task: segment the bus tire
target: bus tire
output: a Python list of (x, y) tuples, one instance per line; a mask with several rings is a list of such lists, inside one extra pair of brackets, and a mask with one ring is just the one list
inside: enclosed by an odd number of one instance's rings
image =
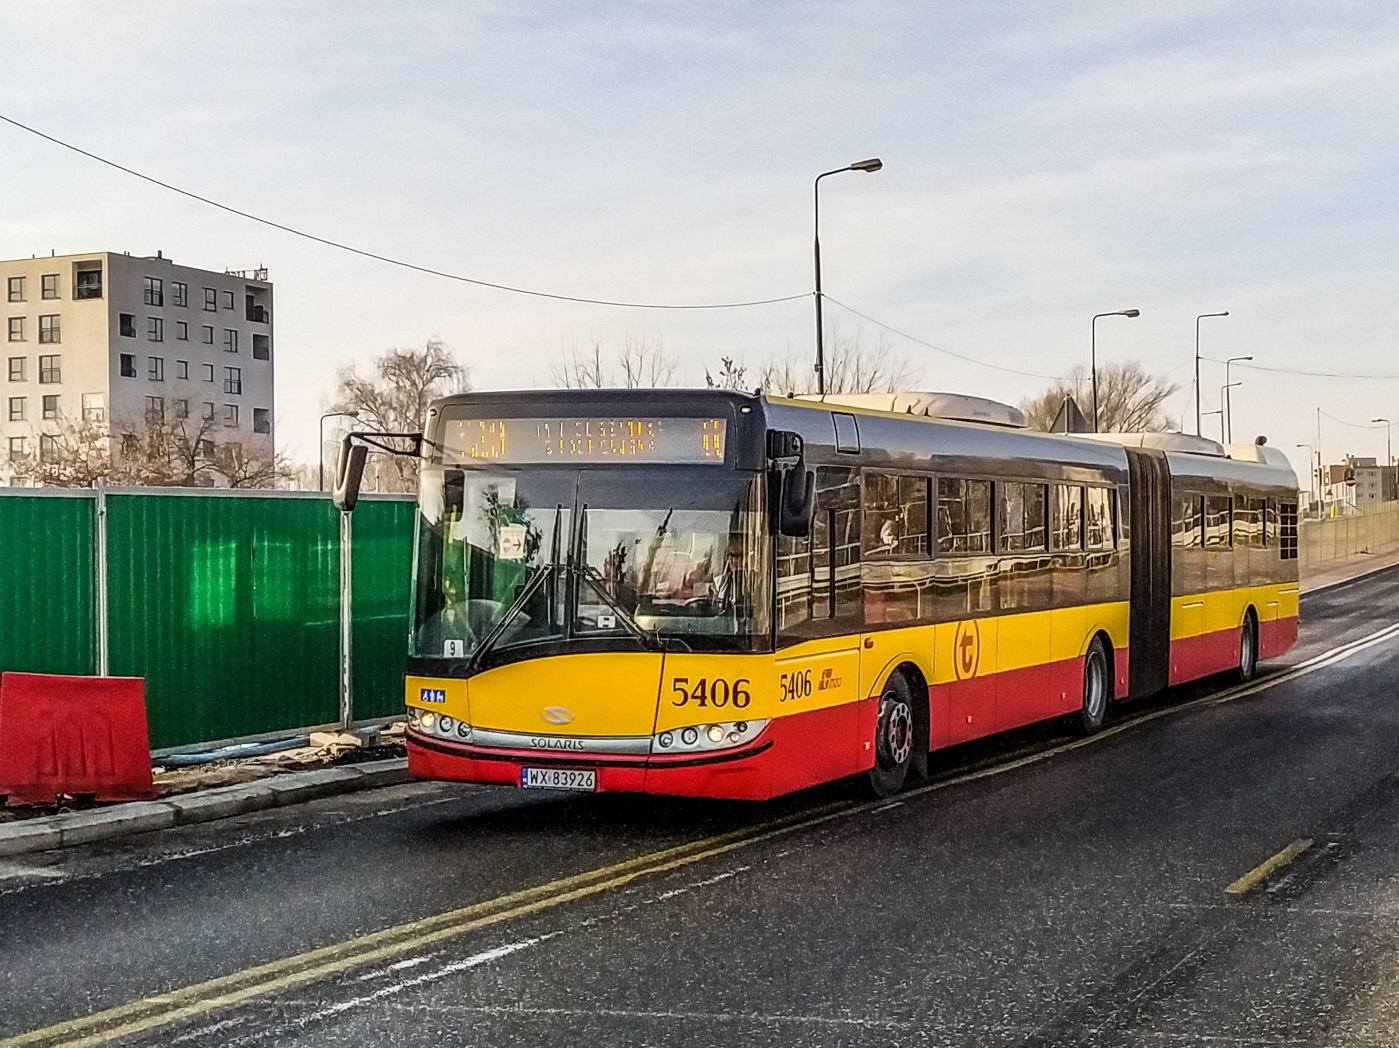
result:
[(1094, 734), (1101, 729), (1106, 718), (1110, 702), (1111, 684), (1107, 654), (1100, 638), (1094, 637), (1084, 658), (1082, 706), (1074, 721), (1079, 734), (1086, 736)]
[(878, 798), (887, 797), (897, 793), (903, 787), (913, 760), (915, 745), (915, 722), (912, 692), (902, 674), (896, 673), (890, 677), (881, 694), (875, 732), (875, 763), (867, 774), (868, 789)]
[(1258, 625), (1253, 611), (1251, 607), (1246, 614), (1241, 631), (1239, 664), (1236, 673), (1238, 683), (1248, 683), (1256, 677), (1258, 658)]

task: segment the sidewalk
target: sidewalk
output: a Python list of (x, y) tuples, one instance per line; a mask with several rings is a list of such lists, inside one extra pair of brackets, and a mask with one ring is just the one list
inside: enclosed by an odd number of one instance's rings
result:
[(1399, 549), (1376, 554), (1357, 554), (1347, 559), (1328, 563), (1316, 571), (1308, 573), (1300, 579), (1300, 591), (1305, 593), (1335, 585), (1399, 564)]

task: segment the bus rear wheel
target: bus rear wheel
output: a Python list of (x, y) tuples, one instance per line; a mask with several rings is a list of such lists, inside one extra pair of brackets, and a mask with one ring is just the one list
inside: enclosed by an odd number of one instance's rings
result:
[(911, 690), (902, 676), (896, 673), (890, 679), (881, 695), (875, 734), (875, 762), (867, 776), (869, 790), (877, 797), (887, 797), (897, 793), (903, 787), (911, 765), (915, 747), (913, 703)]
[(1241, 632), (1239, 664), (1236, 672), (1239, 683), (1248, 683), (1256, 677), (1258, 656), (1258, 625), (1251, 609), (1246, 615)]
[(1108, 710), (1110, 690), (1110, 679), (1107, 656), (1100, 638), (1094, 637), (1084, 658), (1082, 706), (1076, 719), (1076, 726), (1080, 734), (1088, 736), (1102, 729)]

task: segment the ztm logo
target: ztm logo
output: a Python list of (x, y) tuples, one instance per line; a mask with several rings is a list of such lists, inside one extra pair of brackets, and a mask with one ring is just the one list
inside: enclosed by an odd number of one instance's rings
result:
[(975, 676), (979, 665), (979, 628), (975, 619), (958, 623), (954, 640), (953, 655), (954, 671), (959, 680)]
[(839, 689), (842, 683), (842, 678), (835, 677), (833, 668), (827, 666), (823, 670), (816, 689), (820, 690)]
[(420, 701), (427, 704), (436, 704), (445, 703), (446, 694), (444, 689), (420, 688)]

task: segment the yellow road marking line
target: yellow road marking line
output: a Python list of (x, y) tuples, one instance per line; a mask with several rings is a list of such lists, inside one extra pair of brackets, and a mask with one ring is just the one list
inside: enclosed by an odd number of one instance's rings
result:
[[(363, 965), (385, 961), (438, 942), (519, 917), (523, 917), (604, 892), (649, 875), (667, 871), (849, 815), (872, 811), (885, 802), (852, 803), (841, 802), (656, 852), (431, 917), (413, 921), (95, 1013), (1, 1040), (0, 1048), (87, 1048), (312, 982)], [(1399, 623), (1309, 659), (1290, 670), (1190, 702), (1153, 711), (1090, 736), (910, 790), (899, 796), (906, 799), (1025, 767), (1098, 742), (1152, 720), (1208, 705), (1217, 705), (1240, 699), (1329, 666), (1399, 634)]]
[(1234, 895), (1245, 894), (1278, 869), (1291, 863), (1315, 842), (1310, 838), (1300, 838), (1291, 842), (1288, 846), (1233, 882), (1224, 889), (1226, 893)]

